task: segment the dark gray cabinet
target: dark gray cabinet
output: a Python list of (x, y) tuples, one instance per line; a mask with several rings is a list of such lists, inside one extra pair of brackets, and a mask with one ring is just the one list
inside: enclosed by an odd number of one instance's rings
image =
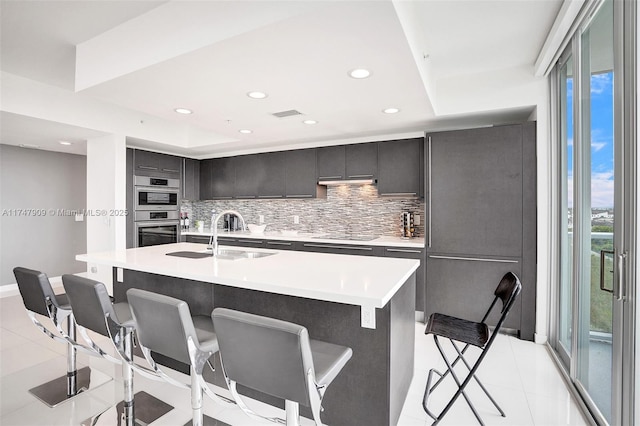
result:
[(346, 179), (362, 179), (375, 178), (377, 175), (378, 159), (378, 148), (377, 143), (365, 143), (361, 144), (345, 145), (345, 169)]
[(378, 193), (382, 196), (396, 196), (419, 197), (423, 197), (424, 141), (423, 137), (404, 140), (378, 142)]
[(188, 235), (184, 236), (183, 240), (187, 242), (196, 243), (208, 244), (210, 239), (210, 237), (209, 236), (191, 235)]
[(236, 177), (235, 164), (235, 157), (226, 157), (224, 158), (219, 158), (211, 159), (211, 171), (210, 184), (211, 188), (210, 193), (210, 199), (230, 199), (234, 197), (235, 193), (235, 181)]
[(265, 243), (264, 247), (269, 249), (280, 250), (294, 250), (296, 249), (295, 244), (296, 243), (292, 241), (274, 240), (267, 240)]
[(257, 194), (258, 198), (269, 199), (282, 198), (285, 194), (285, 166), (286, 156), (284, 152), (273, 152), (259, 155), (259, 163), (255, 173), (258, 183)]
[(235, 172), (235, 187), (233, 193), (234, 197), (243, 199), (256, 198), (258, 191), (258, 185), (259, 183), (257, 171), (259, 167), (259, 155), (253, 154), (255, 155), (249, 155), (239, 156), (234, 158)]
[(212, 179), (213, 159), (208, 159), (200, 161), (200, 199), (204, 200), (213, 199), (212, 190)]
[(200, 161), (192, 159), (186, 158), (183, 161), (182, 193), (182, 198), (188, 200), (200, 200)]
[(425, 304), (426, 280), (425, 273), (426, 267), (425, 250), (418, 248), (392, 247), (384, 247), (384, 257), (402, 258), (415, 259), (420, 260), (420, 265), (416, 272), (416, 286), (415, 309), (416, 311), (425, 312), (426, 310)]
[(126, 204), (127, 208), (126, 227), (126, 248), (133, 248), (135, 245), (134, 218), (135, 214), (134, 207), (134, 152), (132, 148), (126, 148)]
[(298, 242), (296, 245), (296, 250), (302, 251), (313, 252), (338, 254), (353, 255), (376, 256), (383, 256), (384, 248), (380, 246), (352, 245), (309, 242)]
[(317, 148), (317, 155), (318, 181), (329, 180), (373, 179), (376, 176), (378, 164), (378, 152), (376, 143), (366, 143), (362, 144), (345, 145)]
[(316, 166), (316, 149), (291, 150), (285, 152), (285, 198), (314, 198), (322, 195), (319, 191), (317, 183)]
[(340, 180), (345, 179), (345, 145), (340, 145), (338, 146), (334, 146), (317, 148), (317, 174), (318, 180)]
[(510, 270), (520, 277), (523, 287), (519, 302), (509, 316), (508, 327), (518, 330), (522, 338), (532, 341), (535, 325), (536, 247), (535, 123), (427, 134), (427, 152), (431, 153), (426, 162), (426, 176), (428, 192), (426, 197), (427, 281), (426, 299), (427, 315), (436, 311), (479, 321), (488, 307), (493, 292), (503, 274)]
[(179, 178), (180, 176), (182, 159), (179, 157), (148, 151), (136, 149), (133, 154), (134, 156), (134, 174), (142, 176), (153, 176)]

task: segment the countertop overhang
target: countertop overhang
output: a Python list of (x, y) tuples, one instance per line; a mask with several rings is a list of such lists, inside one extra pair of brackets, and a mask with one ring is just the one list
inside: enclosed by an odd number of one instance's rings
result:
[(276, 252), (276, 255), (254, 259), (231, 260), (214, 258), (191, 259), (165, 255), (177, 251), (202, 251), (205, 245), (194, 243), (171, 244), (76, 255), (76, 260), (95, 264), (236, 287), (318, 300), (355, 305), (368, 309), (384, 307), (395, 294), (419, 267), (419, 260), (382, 257), (376, 257), (259, 249), (245, 249), (237, 247), (227, 247), (234, 250)]

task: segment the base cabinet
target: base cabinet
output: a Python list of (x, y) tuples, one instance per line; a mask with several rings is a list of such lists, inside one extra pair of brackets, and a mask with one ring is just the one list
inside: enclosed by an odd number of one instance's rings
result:
[(384, 257), (402, 258), (415, 259), (420, 260), (420, 265), (416, 272), (416, 285), (415, 310), (419, 312), (426, 312), (425, 301), (426, 284), (425, 275), (426, 268), (425, 249), (393, 247), (384, 247)]

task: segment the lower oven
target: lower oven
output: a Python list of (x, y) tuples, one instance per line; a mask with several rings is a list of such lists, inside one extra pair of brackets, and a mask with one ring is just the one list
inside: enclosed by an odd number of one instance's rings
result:
[(141, 247), (164, 244), (177, 243), (179, 239), (179, 211), (135, 211), (135, 247)]

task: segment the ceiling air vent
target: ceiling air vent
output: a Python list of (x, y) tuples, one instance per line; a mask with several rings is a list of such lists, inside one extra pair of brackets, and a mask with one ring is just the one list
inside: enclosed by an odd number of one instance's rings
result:
[(279, 118), (283, 118), (293, 116), (302, 115), (302, 113), (296, 110), (286, 110), (288, 111), (284, 111), (273, 113), (272, 115)]

